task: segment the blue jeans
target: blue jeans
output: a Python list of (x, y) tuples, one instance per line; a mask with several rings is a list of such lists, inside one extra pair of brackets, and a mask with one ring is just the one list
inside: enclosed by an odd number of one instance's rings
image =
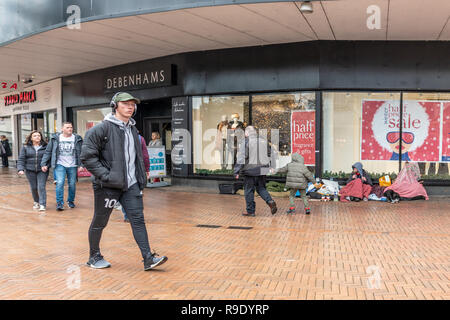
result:
[(26, 170), (25, 172), (27, 177), (29, 181), (30, 186), (34, 202), (36, 202), (45, 207), (46, 205), (46, 184), (48, 176), (48, 172), (43, 172), (41, 171), (37, 172)]
[(68, 197), (67, 202), (74, 202), (76, 189), (77, 167), (65, 167), (61, 165), (56, 165), (56, 167), (54, 170), (54, 174), (56, 178), (57, 183), (56, 184), (56, 200), (57, 204), (61, 203), (62, 205), (64, 202), (64, 188), (65, 178), (67, 174), (67, 178), (69, 187), (68, 193)]
[(128, 219), (126, 212), (123, 206), (122, 207), (122, 212), (124, 216), (124, 219)]

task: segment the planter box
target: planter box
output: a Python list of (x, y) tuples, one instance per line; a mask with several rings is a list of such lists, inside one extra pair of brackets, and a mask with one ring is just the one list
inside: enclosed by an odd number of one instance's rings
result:
[[(277, 198), (282, 198), (289, 197), (289, 191), (285, 192), (270, 192), (269, 190), (269, 193), (272, 197)], [(243, 196), (244, 196), (244, 190), (239, 190), (235, 193)], [(256, 191), (255, 193), (255, 197), (259, 197), (259, 196)]]

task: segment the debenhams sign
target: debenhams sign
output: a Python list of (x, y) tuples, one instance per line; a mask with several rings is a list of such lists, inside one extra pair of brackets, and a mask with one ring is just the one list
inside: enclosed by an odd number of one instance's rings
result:
[(122, 73), (116, 72), (106, 75), (104, 81), (104, 92), (114, 92), (122, 90), (132, 90), (170, 86), (175, 84), (176, 66), (169, 64), (156, 68), (140, 68), (133, 72), (129, 70)]

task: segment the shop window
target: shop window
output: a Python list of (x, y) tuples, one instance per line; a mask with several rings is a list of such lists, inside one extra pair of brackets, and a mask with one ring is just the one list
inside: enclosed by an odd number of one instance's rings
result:
[(48, 142), (53, 135), (57, 132), (57, 112), (55, 111), (45, 111), (47, 112), (43, 112), (43, 129), (42, 133), (47, 142)]
[(394, 178), (399, 169), (398, 150), (398, 140), (394, 136), (399, 134), (400, 93), (337, 92), (324, 92), (323, 97), (323, 177), (346, 178), (350, 175), (352, 165), (356, 162), (361, 162), (365, 170), (375, 179), (385, 174), (391, 174)]
[(237, 139), (235, 139), (235, 130), (247, 126), (249, 119), (249, 96), (207, 96), (205, 97), (193, 97), (193, 149), (194, 173), (199, 174), (232, 174), (237, 152)]
[(404, 101), (403, 114), (405, 128), (403, 129), (402, 138), (402, 147), (408, 155), (402, 158), (403, 161), (410, 160), (418, 163), (420, 170), (423, 179), (450, 179), (450, 93), (404, 93), (403, 97)]
[(84, 110), (76, 110), (76, 128), (77, 132), (76, 133), (84, 137), (87, 131), (95, 125), (101, 122), (108, 113), (111, 113), (111, 108), (107, 107), (103, 108)]
[[(278, 157), (276, 157), (276, 163), (271, 165), (277, 168), (282, 167), (291, 161), (291, 153), (299, 153), (304, 157), (305, 163), (313, 173), (315, 169), (315, 115), (316, 101), (314, 92), (297, 92), (299, 93), (277, 94), (270, 94), (256, 95), (252, 96), (252, 103), (251, 112), (252, 124), (262, 132), (267, 132), (267, 139), (272, 147), (272, 151), (278, 151)], [(277, 135), (278, 131), (278, 141), (272, 139)]]
[(19, 139), (21, 144), (24, 144), (27, 136), (30, 134), (33, 129), (32, 122), (32, 117), (31, 113), (27, 113), (29, 114), (22, 114), (18, 116), (20, 128), (20, 139)]

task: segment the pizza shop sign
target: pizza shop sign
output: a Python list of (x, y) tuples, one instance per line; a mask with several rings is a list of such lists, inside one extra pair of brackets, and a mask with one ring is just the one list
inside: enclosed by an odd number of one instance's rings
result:
[(36, 100), (36, 90), (30, 90), (32, 91), (27, 91), (21, 92), (17, 94), (8, 95), (4, 97), (4, 105), (7, 106), (18, 104), (35, 102)]

